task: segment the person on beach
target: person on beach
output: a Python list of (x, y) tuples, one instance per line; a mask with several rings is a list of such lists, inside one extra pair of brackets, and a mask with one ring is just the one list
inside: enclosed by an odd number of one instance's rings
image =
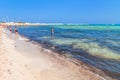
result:
[(2, 29), (0, 25), (0, 46), (2, 42)]
[[(18, 30), (16, 26), (14, 29), (15, 36), (15, 40), (17, 43), (18, 37)], [(15, 48), (16, 46), (16, 45), (15, 43)]]
[(12, 29), (11, 25), (9, 29), (10, 33), (12, 33)]
[(51, 31), (51, 38), (54, 38), (54, 28), (52, 26)]
[(10, 38), (12, 38), (12, 27), (11, 25), (8, 29), (10, 33), (9, 34)]
[(18, 35), (18, 31), (16, 26), (14, 29), (15, 34)]

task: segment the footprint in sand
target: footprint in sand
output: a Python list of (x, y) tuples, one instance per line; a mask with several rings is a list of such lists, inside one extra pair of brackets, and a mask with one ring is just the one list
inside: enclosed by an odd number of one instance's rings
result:
[(8, 61), (6, 58), (5, 61)]
[(10, 63), (10, 66), (12, 66), (12, 63)]
[(25, 65), (26, 68), (29, 69), (28, 66), (29, 65)]
[(11, 75), (11, 70), (9, 69), (7, 70), (10, 75)]
[(24, 66), (27, 67), (27, 65)]

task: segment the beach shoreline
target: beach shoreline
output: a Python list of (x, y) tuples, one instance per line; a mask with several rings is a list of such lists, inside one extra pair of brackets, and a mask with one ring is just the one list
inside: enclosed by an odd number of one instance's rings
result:
[[(24, 64), (24, 67), (28, 67), (25, 69), (22, 67), (20, 67), (18, 66), (19, 62), (19, 60), (16, 65), (16, 61), (15, 63), (16, 58), (13, 58), (12, 61), (13, 63), (11, 64), (15, 64), (18, 68), (23, 68), (21, 71), (26, 72), (25, 74), (23, 72), (22, 75), (29, 75), (28, 76), (24, 76), (22, 80), (56, 80), (116, 80), (106, 76), (106, 79), (101, 76), (93, 71), (90, 70), (92, 70), (91, 67), (95, 70), (98, 70), (99, 73), (103, 72), (93, 67), (86, 64), (81, 61), (81, 62), (74, 59), (67, 58), (64, 56), (60, 56), (59, 54), (48, 49), (46, 49), (36, 43), (34, 43), (25, 38), (20, 36), (21, 40), (14, 41), (14, 40), (9, 38), (6, 34), (2, 33), (2, 40), (3, 38), (2, 44), (3, 48), (0, 48), (3, 52), (0, 52), (1, 55), (6, 52), (3, 51), (6, 51), (7, 51), (5, 55), (6, 56), (11, 58), (13, 54), (14, 55), (17, 56), (21, 63), (19, 64)], [(16, 70), (16, 67), (13, 72), (15, 72), (15, 75), (18, 74), (17, 76), (19, 76), (21, 75), (19, 71)], [(8, 74), (11, 75), (7, 77), (13, 77), (10, 79), (0, 79), (3, 80), (12, 80), (15, 76)], [(8, 72), (9, 73), (13, 74), (12, 73), (9, 69)], [(9, 62), (5, 64), (6, 65), (10, 64), (9, 63)], [(44, 76), (48, 76), (50, 78), (48, 78)], [(8, 51), (9, 53), (10, 56), (8, 56)], [(30, 77), (31, 74), (32, 76), (32, 78)], [(0, 58), (3, 59), (4, 57)], [(20, 79), (15, 78), (18, 80)], [(2, 50), (2, 49), (6, 49), (4, 50)], [(11, 67), (13, 67), (12, 65)], [(14, 53), (11, 53), (12, 52)], [(4, 64), (3, 65), (4, 67)]]
[[(88, 63), (84, 62), (81, 60), (75, 58), (71, 55), (66, 53), (66, 54), (60, 52), (55, 50), (54, 47), (50, 47), (44, 44), (45, 43), (41, 43), (34, 41), (30, 41), (29, 38), (25, 37), (26, 36), (22, 36), (20, 37), (26, 38), (27, 42), (33, 45), (37, 46), (37, 48), (41, 49), (42, 47), (43, 51), (45, 51), (43, 50), (48, 51), (48, 53), (50, 55), (48, 56), (55, 57), (55, 55), (56, 55), (61, 58), (65, 58), (63, 59), (73, 64), (78, 67), (80, 66), (81, 68), (81, 66), (85, 69), (93, 73), (94, 74), (96, 74), (96, 76), (100, 76), (102, 80), (118, 80), (118, 77), (115, 76), (118, 75), (116, 76), (120, 75), (118, 73), (114, 73), (115, 74), (113, 78), (113, 74), (112, 72), (111, 74), (111, 72), (107, 70), (99, 69), (99, 68), (92, 65)], [(53, 53), (49, 53), (50, 52), (51, 52)]]

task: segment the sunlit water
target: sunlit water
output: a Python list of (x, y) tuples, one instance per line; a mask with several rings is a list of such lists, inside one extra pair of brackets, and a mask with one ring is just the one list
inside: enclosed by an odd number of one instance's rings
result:
[[(65, 53), (70, 54), (75, 58), (79, 59), (85, 62), (95, 66), (98, 68), (105, 70), (107, 70), (113, 72), (118, 72), (116, 73), (120, 74), (120, 26), (106, 25), (61, 25), (57, 26), (49, 26), (31, 27), (23, 27), (19, 28), (19, 32), (20, 34), (25, 36), (31, 39), (32, 40), (36, 41), (40, 43), (44, 43), (46, 45), (51, 44), (49, 45), (55, 46), (55, 47), (57, 51)], [(54, 27), (55, 32), (54, 39), (51, 39), (50, 34), (51, 27)]]

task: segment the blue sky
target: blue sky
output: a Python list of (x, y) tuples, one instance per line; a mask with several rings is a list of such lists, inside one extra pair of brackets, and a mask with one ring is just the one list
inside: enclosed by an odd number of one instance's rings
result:
[(0, 0), (0, 20), (4, 20), (6, 18), (10, 20), (11, 21), (21, 21), (38, 22), (51, 22), (68, 23), (120, 23), (120, 0)]

